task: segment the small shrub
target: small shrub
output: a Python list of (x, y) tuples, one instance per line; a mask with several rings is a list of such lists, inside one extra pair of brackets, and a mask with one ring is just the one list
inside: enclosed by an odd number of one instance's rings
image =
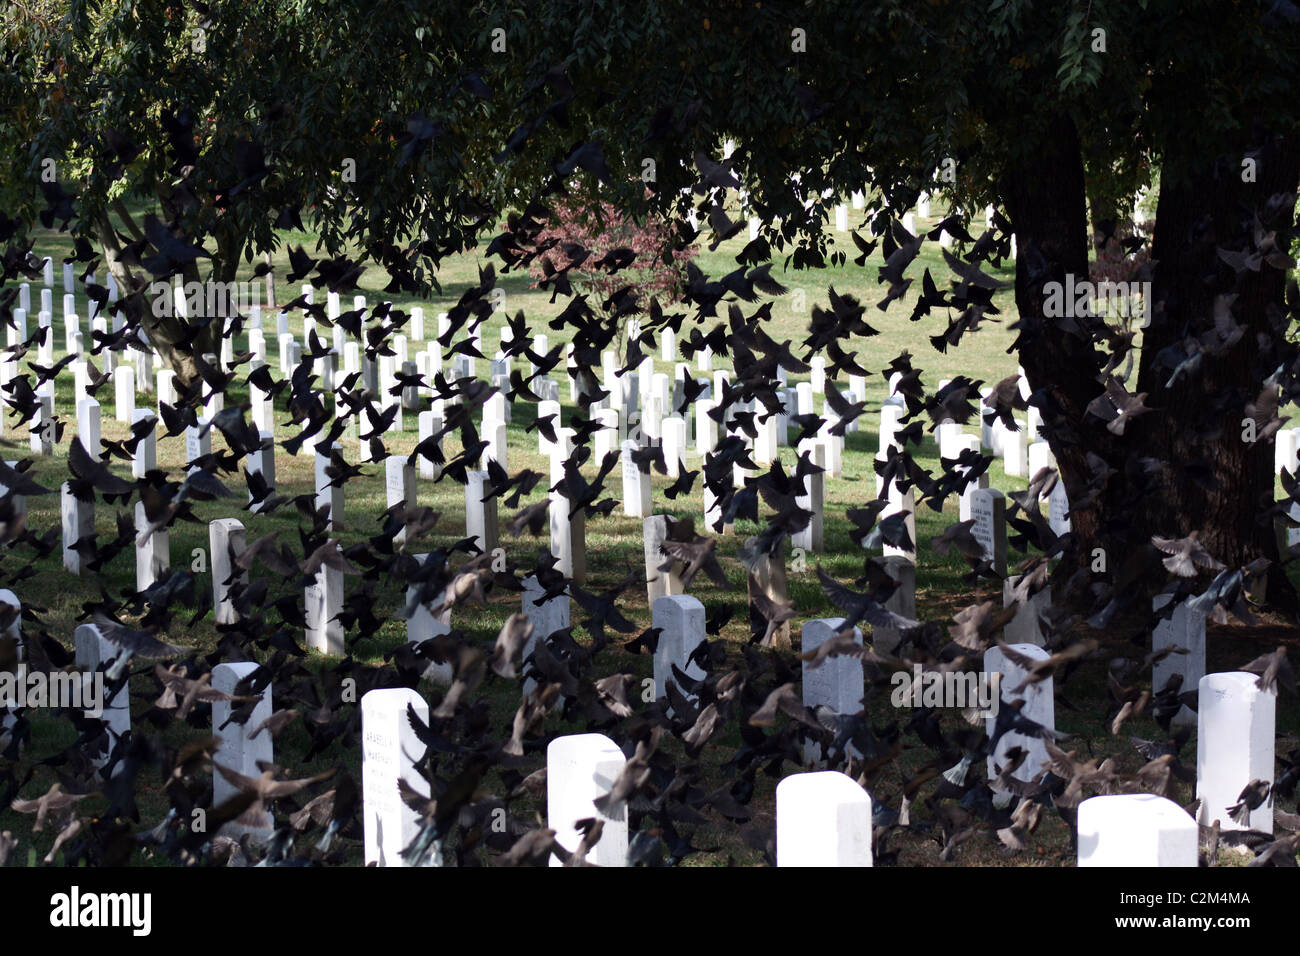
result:
[[(577, 291), (607, 296), (629, 284), (636, 289), (638, 305), (646, 307), (652, 295), (671, 302), (680, 298), (685, 280), (685, 264), (699, 252), (695, 244), (674, 251), (675, 229), (662, 217), (650, 215), (644, 224), (624, 215), (609, 203), (582, 200), (572, 197), (554, 203), (552, 221), (537, 237), (538, 246), (554, 245), (531, 263), (530, 270), (535, 286), (545, 276), (541, 262), (545, 261), (558, 271), (566, 268), (573, 261), (560, 244), (574, 243), (592, 253), (568, 274)], [(636, 256), (632, 265), (612, 273), (595, 265), (609, 252), (621, 248), (630, 249)]]

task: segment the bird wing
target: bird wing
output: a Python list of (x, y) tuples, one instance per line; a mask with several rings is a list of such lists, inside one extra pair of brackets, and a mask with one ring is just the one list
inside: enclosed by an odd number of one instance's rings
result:
[(864, 596), (852, 591), (827, 574), (819, 566), (817, 572), (824, 591), (829, 600), (837, 607), (846, 611), (856, 612), (862, 605)]

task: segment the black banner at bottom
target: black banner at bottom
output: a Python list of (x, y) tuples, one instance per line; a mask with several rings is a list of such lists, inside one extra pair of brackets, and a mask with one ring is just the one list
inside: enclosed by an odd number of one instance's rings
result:
[(878, 868), (852, 873), (805, 869), (679, 868), (679, 872), (562, 873), (532, 874), (502, 869), (431, 869), (423, 873), (354, 868), (132, 869), (5, 869), (6, 924), (16, 933), (141, 941), (193, 939), (196, 930), (239, 927), (240, 939), (292, 939), (295, 943), (338, 942), (337, 932), (349, 924), (374, 925), (375, 916), (414, 917), (421, 912), (462, 925), (520, 929), (548, 911), (590, 931), (656, 924), (673, 927), (672, 936), (698, 929), (716, 932), (724, 922), (729, 935), (765, 934), (763, 913), (819, 920), (819, 935), (850, 918), (916, 919), (920, 925), (959, 927), (962, 913), (977, 914), (986, 931), (1040, 929), (1058, 934), (1064, 926), (1078, 933), (1199, 933), (1213, 936), (1260, 929), (1286, 933), (1293, 926), (1295, 884), (1285, 874), (1247, 867), (1203, 869), (1059, 869), (1008, 867), (920, 869)]

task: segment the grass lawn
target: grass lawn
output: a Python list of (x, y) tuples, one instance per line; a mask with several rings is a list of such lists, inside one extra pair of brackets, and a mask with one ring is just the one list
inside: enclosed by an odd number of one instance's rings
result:
[[(946, 353), (937, 353), (927, 340), (947, 326), (942, 314), (910, 323), (911, 301), (867, 313), (879, 335), (844, 345), (868, 369), (879, 370), (904, 349), (911, 351), (931, 392), (942, 378), (966, 375), (990, 385), (1017, 370), (1011, 348), (1015, 307), (1009, 287), (994, 299), (1002, 313)], [(826, 551), (789, 573), (789, 589), (802, 621), (835, 615), (814, 572), (818, 564), (843, 582), (860, 577), (864, 553), (851, 542), (844, 511), (873, 499), (877, 412), (887, 385), (877, 373), (867, 379), (869, 410), (845, 445), (842, 476), (826, 480)], [(1066, 745), (1085, 759), (1112, 753), (1129, 772), (1143, 763), (1126, 736), (1163, 737), (1147, 714), (1128, 723), (1121, 737), (1110, 736), (1105, 662), (1116, 655), (1142, 659), (1150, 636), (1120, 621), (1100, 637), (1105, 647), (1058, 690), (1057, 727), (1075, 735)], [(68, 647), (87, 603), (134, 592), (134, 550), (130, 545), (97, 574), (72, 575), (63, 571), (58, 547), (13, 588), (24, 603), (26, 632), (44, 629)], [(872, 305), (883, 297), (874, 262), (856, 268), (848, 234), (838, 234), (851, 253), (847, 266), (794, 272), (777, 263), (772, 274), (791, 289), (774, 303), (769, 335), (801, 342), (815, 304), (825, 304), (827, 286)], [(1000, 589), (963, 584), (964, 562), (937, 557), (927, 543), (958, 518), (954, 498), (940, 515), (926, 507), (918, 511), (917, 611), (924, 620), (945, 620), (974, 601), (1000, 600)], [(207, 521), (234, 515), (245, 523), (249, 540), (274, 531), (295, 547), (301, 519), (291, 505), (265, 516), (241, 510), (246, 500), (241, 473), (226, 480), (236, 498), (195, 505), (200, 523), (177, 523), (170, 532), (172, 566), (187, 568), (208, 545)], [(607, 588), (643, 565), (641, 521), (616, 510), (609, 518), (589, 519), (587, 533), (588, 590)], [(745, 827), (718, 818), (694, 834), (693, 845), (708, 849), (687, 859), (689, 865), (753, 864), (762, 856), (744, 836), (746, 827), (773, 830), (773, 779), (759, 774)], [(360, 666), (377, 669), (405, 639), (402, 587), (381, 579), (369, 593), (351, 576), (346, 579), (350, 605), (369, 608), (385, 622), (370, 638), (349, 633), (349, 652)], [(1007, 857), (990, 832), (966, 844), (956, 862), (995, 865), (1073, 865), (1067, 826), (1047, 813), (1029, 852)], [(1273, 620), (1258, 628), (1210, 627), (1208, 669), (1230, 671), (1281, 642), (1297, 645), (1294, 631)], [(533, 330), (549, 335), (552, 347), (568, 335), (542, 327), (565, 305), (534, 289), (526, 273), (500, 275), (505, 302), (484, 329), (485, 352), (496, 348), (505, 313), (523, 310)], [(346, 547), (374, 536), (386, 505), (382, 465), (369, 465), (366, 478), (350, 481), (340, 539)], [(360, 781), (360, 746), (356, 738), (303, 762), (310, 740), (299, 721), (276, 741), (277, 760), (298, 775), (340, 765)], [(464, 537), (464, 489), (452, 481), (419, 479), (417, 500), (442, 514), (435, 532), (411, 550), (443, 548)], [(908, 831), (893, 830), (886, 844), (902, 864), (936, 865), (942, 838), (924, 825), (933, 815), (922, 806), (934, 782), (921, 785)], [(437, 334), (436, 314), (449, 308), (489, 261), (475, 252), (446, 261), (439, 275), (446, 296), (425, 301), (391, 297), (397, 307), (424, 306), (428, 336)], [(874, 801), (897, 808), (902, 789), (913, 774), (932, 774), (931, 753), (912, 732), (904, 731), (901, 759), (869, 783)], [(743, 600), (744, 573), (735, 550), (758, 526), (741, 520), (719, 548), (733, 588), (726, 592), (701, 576), (691, 591), (709, 608)], [(68, 441), (75, 432), (72, 375), (59, 375), (55, 415), (68, 425), (53, 457), (36, 459), (35, 480), (55, 490), (67, 476)], [(509, 430), (508, 469), (549, 472), (535, 432), (526, 432), (536, 406), (516, 401)], [(520, 599), (511, 592), (495, 592), (484, 609), (454, 614), (452, 624), (479, 645), (489, 644)], [(68, 721), (36, 712), (21, 771), (72, 743)], [(285, 498), (314, 492), (313, 460), (276, 447), (277, 492)], [(183, 610), (167, 638), (215, 661), (219, 636), (210, 615), (190, 625)], [(489, 698), (494, 725), (505, 737), (518, 700), (517, 687), (490, 674), (478, 692)], [(31, 834), (31, 818), (3, 811), (0, 826), (18, 836), (17, 860), (47, 853), (54, 833)], [(741, 743), (734, 728), (701, 755), (709, 790), (727, 783), (724, 764)], [(157, 823), (168, 807), (156, 768), (140, 775), (141, 827)], [(661, 492), (670, 481), (655, 474), (655, 512), (702, 517), (701, 478), (689, 494), (669, 502)], [(603, 675), (619, 670), (650, 676), (651, 658), (613, 648), (604, 651), (596, 668)], [(1278, 701), (1279, 754), (1299, 746), (1300, 711), (1292, 696)], [(59, 524), (59, 498), (55, 495), (28, 498), (28, 525), (39, 534)], [(733, 270), (744, 232), (712, 253), (702, 248), (697, 263), (710, 276)], [(530, 568), (547, 540), (502, 536), (509, 560), (520, 569)], [(67, 237), (45, 232), (34, 251), (56, 258), (55, 311), (61, 309), (61, 259), (72, 247)], [(30, 457), (26, 429), (6, 414), (0, 448), (9, 460)], [(743, 605), (723, 631), (729, 667), (742, 666), (740, 648), (748, 636)], [(103, 407), (102, 438), (116, 441), (128, 437), (129, 425), (115, 420), (111, 382), (96, 394)], [(528, 749), (531, 770), (543, 766), (548, 736), (584, 730), (552, 717)], [(889, 705), (887, 688), (874, 690), (867, 707), (877, 727), (912, 719)], [(208, 708), (200, 707), (189, 726), (177, 721), (163, 735), (172, 747), (208, 731)], [(180, 474), (185, 464), (184, 435), (158, 442), (158, 467)], [(948, 274), (937, 243), (928, 243), (908, 274), (919, 278), (927, 266), (940, 284)], [(651, 621), (644, 588), (632, 587), (620, 600), (620, 609), (641, 627)], [(410, 454), (416, 442), (416, 415), (406, 414), (403, 429), (384, 436), (390, 454)], [(276, 276), (287, 275), (289, 245), (314, 245), (313, 235), (287, 232), (275, 261)], [(377, 304), (389, 277), (373, 266), (362, 275), (360, 292)], [(102, 542), (115, 536), (117, 507), (96, 504), (96, 527)], [(151, 676), (133, 678), (136, 718), (158, 692)], [(29, 548), (0, 554), (5, 581), (29, 561)], [(56, 778), (51, 767), (40, 766), (22, 795), (42, 794)], [(1024, 487), (995, 461), (989, 472), (991, 485), (1006, 491)], [(546, 813), (544, 801), (523, 799), (511, 811), (525, 821)], [(938, 452), (931, 433), (917, 456), (924, 467), (938, 473)], [(277, 441), (291, 437), (285, 390), (277, 410)], [(576, 412), (562, 364), (557, 370), (566, 417)], [(342, 440), (348, 461), (358, 460), (356, 432)], [(275, 290), (280, 304), (299, 294), (282, 281)], [(269, 600), (294, 590), (293, 583), (274, 582)], [(620, 498), (619, 471), (614, 470), (605, 494)], [(267, 334), (269, 362), (279, 372), (274, 334)], [(306, 665), (318, 670), (334, 664), (309, 652)], [(237, 384), (225, 403), (246, 401), (246, 386)], [(62, 323), (56, 318), (56, 359), (63, 356)], [(692, 434), (686, 467), (700, 469)], [(941, 713), (949, 730), (962, 719), (954, 710)], [(139, 393), (138, 407), (155, 407), (156, 395)], [(114, 471), (130, 480), (130, 463), (113, 461)], [(80, 806), (91, 814), (105, 805), (94, 797)], [(443, 447), (449, 459), (460, 450), (452, 436)], [(792, 470), (794, 449), (784, 448), (781, 462)], [(1184, 761), (1195, 764), (1195, 741), (1183, 752)], [(714, 368), (731, 368), (729, 356), (717, 355)], [(542, 499), (544, 480), (523, 503)], [(300, 314), (289, 320), (296, 335), (303, 331)], [(210, 573), (202, 573), (197, 586), (210, 589)], [(421, 685), (431, 701), (443, 690)], [(359, 843), (349, 851), (349, 860), (360, 862)], [(680, 755), (680, 742), (669, 740), (666, 749)], [(1012, 262), (999, 273), (1010, 284)], [(214, 429), (213, 451), (223, 446)], [(140, 851), (132, 862), (151, 862)], [(574, 604), (575, 625), (584, 617)], [(248, 347), (242, 334), (235, 350)], [(501, 786), (492, 776), (486, 790)], [(274, 312), (265, 323), (274, 332)]]

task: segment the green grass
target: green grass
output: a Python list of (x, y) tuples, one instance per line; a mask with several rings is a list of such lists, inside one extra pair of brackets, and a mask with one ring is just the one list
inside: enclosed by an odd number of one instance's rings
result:
[[(936, 353), (927, 340), (946, 326), (942, 315), (910, 323), (911, 304), (876, 310), (884, 290), (875, 280), (875, 266), (857, 267), (847, 266), (792, 272), (777, 264), (772, 273), (792, 291), (775, 302), (768, 331), (776, 340), (803, 340), (813, 306), (825, 303), (827, 285), (871, 305), (866, 318), (880, 333), (845, 345), (867, 369), (880, 369), (905, 348), (913, 353), (931, 391), (941, 379), (963, 374), (990, 384), (1016, 371), (1011, 348), (1015, 310), (1010, 288), (994, 297), (1000, 314), (946, 353)], [(813, 573), (818, 565), (845, 582), (861, 575), (864, 553), (851, 543), (844, 509), (873, 499), (877, 414), (887, 386), (877, 373), (867, 379), (869, 410), (845, 445), (842, 476), (826, 480), (826, 551), (789, 575), (790, 596), (804, 620), (835, 615)], [(134, 592), (134, 552), (130, 545), (97, 574), (74, 576), (62, 571), (58, 548), (14, 588), (24, 602), (28, 634), (41, 627), (67, 646), (87, 603)], [(1124, 738), (1109, 737), (1104, 662), (1115, 655), (1142, 658), (1142, 636), (1120, 622), (1103, 638), (1105, 654), (1081, 667), (1062, 692), (1078, 709), (1057, 705), (1058, 727), (1077, 736), (1067, 745), (1086, 754), (1115, 753), (1130, 771), (1142, 763)], [(925, 507), (917, 512), (917, 612), (925, 619), (944, 620), (972, 602), (1001, 599), (1000, 588), (965, 586), (961, 559), (935, 556), (927, 541), (957, 519), (955, 498), (941, 515)], [(236, 498), (194, 506), (199, 523), (177, 523), (171, 530), (172, 565), (189, 568), (194, 552), (208, 549), (208, 520), (238, 515), (251, 539), (275, 531), (295, 546), (301, 519), (290, 505), (268, 516), (240, 511), (247, 499), (241, 478), (228, 481)], [(609, 518), (589, 520), (586, 540), (590, 590), (609, 586), (643, 565), (641, 521), (616, 510)], [(436, 314), (449, 308), (489, 261), (474, 251), (446, 261), (439, 275), (445, 296), (425, 301), (381, 293), (389, 278), (373, 266), (363, 274), (359, 291), (373, 304), (388, 298), (400, 308), (424, 305), (427, 335), (437, 334)], [(379, 581), (372, 596), (358, 594), (359, 579), (347, 578), (348, 596), (386, 619), (374, 636), (349, 642), (349, 651), (360, 665), (377, 668), (405, 639), (405, 623), (393, 615), (403, 604), (402, 589), (392, 581)], [(1066, 826), (1046, 814), (1033, 850), (1006, 858), (992, 837), (979, 837), (957, 856), (962, 864), (1072, 865)], [(509, 272), (498, 277), (507, 299), (484, 329), (485, 352), (496, 348), (504, 314), (524, 310), (534, 331), (547, 333), (553, 346), (568, 336), (542, 326), (564, 306), (533, 288), (527, 274)], [(385, 502), (382, 464), (347, 485), (346, 514), (338, 535), (346, 547), (376, 534)], [(436, 532), (410, 550), (446, 547), (464, 536), (464, 491), (452, 481), (418, 480), (418, 501), (443, 515)], [(1233, 669), (1294, 633), (1211, 626), (1209, 669)], [(309, 738), (299, 722), (276, 741), (277, 759), (297, 775), (339, 765), (360, 780), (360, 743), (333, 747), (308, 764), (300, 760)], [(756, 863), (761, 856), (741, 838), (742, 827), (720, 820), (699, 830), (693, 842), (712, 851), (689, 858), (692, 864)], [(71, 374), (57, 379), (56, 415), (69, 425), (53, 457), (35, 460), (35, 479), (54, 490), (67, 476), (65, 457), (76, 422)], [(692, 592), (709, 608), (741, 598), (745, 578), (735, 548), (759, 526), (741, 521), (719, 547), (733, 587), (728, 593), (701, 577)], [(518, 608), (518, 596), (497, 591), (484, 608), (455, 613), (452, 624), (480, 645), (491, 641), (507, 616)], [(897, 807), (905, 775), (923, 772), (932, 754), (908, 733), (899, 762), (869, 783), (873, 798)], [(517, 402), (509, 432), (508, 468), (549, 472), (534, 434), (523, 431), (535, 410)], [(32, 741), (21, 767), (55, 754), (73, 740), (67, 721), (43, 712), (32, 716)], [(313, 492), (313, 460), (276, 449), (277, 492), (285, 498)], [(219, 638), (210, 616), (191, 625), (183, 608), (166, 638), (211, 655)], [(936, 864), (940, 844), (924, 832), (894, 833), (887, 842), (905, 864)], [(495, 726), (505, 735), (518, 700), (516, 687), (490, 675), (483, 686)], [(31, 820), (0, 811), (0, 826), (19, 836), (16, 860), (47, 852), (54, 834), (30, 834)], [(708, 790), (728, 782), (721, 766), (741, 742), (732, 728), (701, 756)], [(156, 769), (140, 777), (142, 826), (156, 823), (168, 807)], [(669, 481), (655, 474), (655, 511), (680, 516), (702, 514), (700, 478), (691, 494), (668, 502), (661, 492)], [(702, 249), (697, 264), (711, 276), (732, 270), (744, 233), (713, 252)], [(38, 534), (59, 523), (58, 494), (28, 499), (28, 522)], [(759, 773), (750, 826), (772, 828), (774, 779)], [(600, 674), (620, 669), (649, 677), (651, 659), (611, 648), (601, 656)], [(510, 562), (529, 569), (546, 539), (502, 537)], [(0, 445), (4, 459), (29, 458), (26, 432), (8, 415)], [(56, 258), (56, 313), (61, 307), (60, 261), (72, 246), (66, 237), (45, 232), (35, 252)], [(157, 465), (177, 475), (186, 461), (183, 435), (160, 440)], [(111, 382), (97, 394), (103, 408), (103, 438), (121, 441), (130, 429), (114, 419)], [(748, 635), (743, 607), (722, 633), (731, 667)], [(626, 615), (643, 627), (650, 623), (644, 588), (632, 587), (619, 602)], [(416, 443), (416, 417), (407, 413), (403, 431), (384, 436), (390, 454), (409, 454)], [(206, 731), (206, 708), (187, 726), (176, 723), (163, 736), (173, 746)], [(948, 275), (936, 244), (931, 243), (908, 274)], [(869, 716), (881, 727), (900, 719), (884, 691), (868, 701)], [(311, 234), (287, 233), (275, 261), (277, 277), (288, 274), (288, 245), (314, 244)], [(1279, 700), (1278, 727), (1293, 736), (1300, 722), (1294, 699)], [(101, 543), (115, 535), (115, 511), (101, 500), (95, 508)], [(156, 692), (151, 676), (133, 679), (137, 720)], [(0, 555), (6, 580), (28, 561), (25, 548)], [(940, 464), (932, 435), (915, 455), (923, 466), (937, 473)], [(22, 795), (42, 793), (55, 778), (49, 768), (39, 767)], [(992, 485), (1005, 491), (1022, 486), (995, 461), (989, 472)], [(1161, 733), (1146, 715), (1129, 723), (1124, 731), (1152, 739)], [(277, 442), (294, 435), (282, 397), (277, 413)], [(523, 800), (512, 808), (519, 817), (545, 816), (544, 803)], [(267, 312), (269, 362), (278, 369), (273, 310)], [(529, 770), (544, 764), (544, 738), (532, 741)], [(567, 415), (574, 414), (562, 365), (556, 370)], [(550, 717), (545, 736), (582, 729)], [(930, 819), (922, 800), (933, 784), (923, 786), (912, 819)], [(342, 441), (349, 462), (359, 457), (355, 434)], [(299, 293), (281, 281), (275, 295), (281, 304)], [(237, 383), (226, 403), (246, 401), (246, 388)], [(700, 469), (692, 433), (686, 467)], [(619, 498), (619, 473), (616, 468), (605, 493)], [(319, 670), (330, 662), (309, 652), (307, 666)], [(62, 357), (62, 324), (56, 319), (56, 357)], [(114, 471), (130, 479), (130, 463), (114, 461)], [(152, 408), (157, 397), (140, 393), (136, 404)], [(460, 451), (457, 437), (444, 444), (448, 458)], [(791, 470), (795, 452), (782, 448), (782, 463)], [(92, 814), (105, 805), (93, 798), (81, 808)], [(714, 368), (730, 368), (730, 357), (718, 355)], [(277, 582), (271, 599), (294, 588)], [(300, 336), (301, 316), (295, 312), (290, 327)], [(426, 685), (421, 688), (435, 701), (442, 691)], [(524, 503), (541, 499), (544, 481)], [(199, 587), (211, 587), (210, 574), (200, 574)], [(961, 719), (945, 711), (945, 728)], [(1194, 742), (1183, 757), (1194, 763)], [(1000, 278), (1013, 278), (1010, 262)], [(213, 451), (223, 446), (213, 431)], [(359, 846), (348, 857), (359, 863)], [(676, 740), (666, 749), (680, 755)]]

